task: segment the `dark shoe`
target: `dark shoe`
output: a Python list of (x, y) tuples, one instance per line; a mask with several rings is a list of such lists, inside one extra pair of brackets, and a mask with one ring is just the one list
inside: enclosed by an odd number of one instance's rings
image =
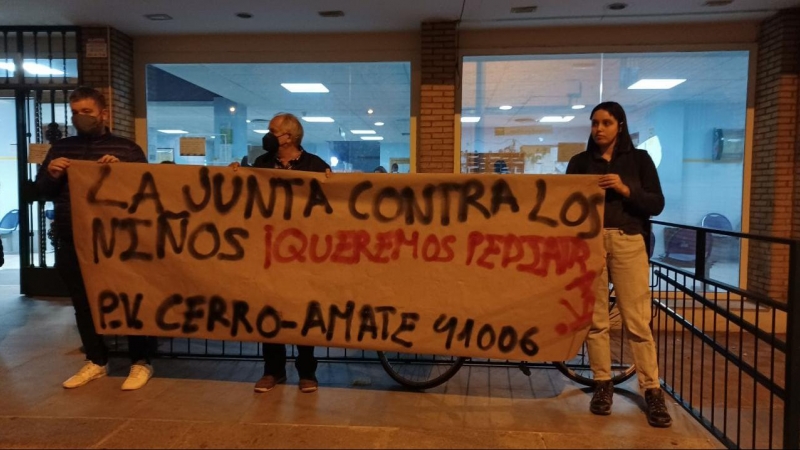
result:
[(265, 375), (255, 383), (254, 391), (259, 393), (263, 393), (267, 392), (271, 390), (278, 384), (286, 382), (286, 375), (278, 378), (272, 375)]
[(302, 377), (299, 381), (299, 388), (301, 392), (306, 393), (310, 393), (314, 392), (318, 390), (318, 382), (315, 378), (309, 379), (302, 379)]
[(665, 403), (663, 392), (659, 387), (645, 390), (645, 399), (647, 406), (647, 416), (648, 422), (652, 427), (666, 428), (671, 426), (672, 422)]
[(612, 381), (600, 381), (596, 383), (593, 397), (590, 403), (590, 410), (593, 414), (600, 415), (610, 415), (613, 401), (613, 395), (614, 387)]

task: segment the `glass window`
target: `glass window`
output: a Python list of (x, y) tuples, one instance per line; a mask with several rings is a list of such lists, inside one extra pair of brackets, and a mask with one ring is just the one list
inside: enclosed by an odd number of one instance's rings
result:
[[(389, 172), (393, 163), (397, 163), (400, 172), (407, 171), (410, 153), (410, 65), (407, 61), (381, 63), (237, 64), (160, 64), (147, 66), (148, 155), (152, 163), (167, 160), (185, 164), (225, 165), (245, 158), (250, 162), (263, 153), (261, 141), (268, 128), (269, 121), (276, 113), (287, 112), (299, 117), (304, 128), (303, 148), (321, 157), (338, 172), (372, 172), (380, 166)], [(206, 156), (181, 155), (181, 137), (205, 138)]]
[[(571, 156), (585, 149), (590, 129), (590, 112), (601, 101), (616, 101), (625, 108), (630, 132), (637, 147), (648, 151), (656, 164), (666, 199), (666, 209), (657, 219), (676, 223), (741, 229), (744, 140), (749, 53), (745, 51), (721, 51), (717, 52), (697, 52), (466, 57), (463, 62), (461, 160), (462, 172), (553, 174), (564, 173)], [(713, 236), (710, 258), (710, 277), (735, 285), (739, 282), (739, 241)], [(667, 259), (691, 270), (694, 258), (688, 255), (692, 239), (670, 228), (656, 227), (654, 257)]]

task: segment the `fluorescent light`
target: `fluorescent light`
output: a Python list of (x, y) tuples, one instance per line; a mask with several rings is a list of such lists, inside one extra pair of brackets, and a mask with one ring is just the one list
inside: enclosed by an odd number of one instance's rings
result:
[(53, 69), (47, 66), (41, 64), (30, 62), (23, 62), (23, 69), (30, 74), (35, 75), (63, 75), (65, 72), (55, 69)]
[(574, 116), (544, 116), (538, 121), (541, 123), (565, 123), (570, 121), (574, 119)]
[(250, 124), (248, 123), (251, 123), (251, 121), (252, 120), (248, 119), (247, 118), (246, 123)]
[(269, 132), (269, 130), (267, 129), (254, 129), (253, 131), (260, 134), (265, 134)]
[(642, 79), (629, 86), (628, 89), (670, 89), (686, 81), (686, 79)]
[(355, 135), (364, 134), (375, 134), (377, 133), (373, 130), (350, 130), (352, 134), (357, 134)]
[(176, 129), (161, 129), (157, 131), (167, 134), (188, 134), (189, 132), (184, 130)]
[(323, 84), (319, 83), (281, 83), (281, 86), (293, 93), (328, 93), (329, 91)]
[(334, 122), (334, 119), (330, 117), (318, 117), (311, 116), (307, 117), (301, 117), (301, 119), (307, 122), (316, 123), (330, 123)]
[(508, 110), (512, 109), (512, 106), (508, 105), (503, 105), (498, 108), (501, 110)]
[(382, 136), (361, 136), (361, 139), (367, 141), (380, 141), (384, 139)]
[[(64, 72), (44, 65), (33, 62), (24, 62), (23, 67), (24, 71), (31, 75), (63, 75)], [(0, 62), (0, 69), (3, 69), (9, 72), (15, 72), (16, 68), (15, 64), (12, 62)]]
[(583, 109), (587, 106), (583, 104), (577, 104), (570, 107), (574, 110), (578, 110)]
[(464, 116), (460, 119), (462, 123), (476, 123), (480, 121), (481, 117), (468, 116)]
[(375, 122), (374, 125), (377, 126), (384, 126), (384, 122)]

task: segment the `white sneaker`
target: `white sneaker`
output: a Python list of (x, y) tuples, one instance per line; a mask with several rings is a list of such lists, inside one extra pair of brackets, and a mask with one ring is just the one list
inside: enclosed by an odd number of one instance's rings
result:
[(76, 388), (84, 385), (91, 381), (107, 375), (107, 366), (102, 366), (95, 364), (92, 362), (87, 362), (76, 374), (61, 384), (63, 387), (69, 389)]
[(123, 383), (121, 388), (123, 391), (136, 390), (141, 388), (146, 385), (149, 380), (153, 375), (153, 370), (152, 365), (136, 363), (131, 366), (129, 375)]

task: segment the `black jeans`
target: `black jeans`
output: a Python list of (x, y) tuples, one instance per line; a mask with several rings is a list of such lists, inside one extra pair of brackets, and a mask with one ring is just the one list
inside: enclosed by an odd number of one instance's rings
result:
[[(262, 348), (264, 359), (264, 375), (271, 375), (277, 378), (285, 377), (286, 373), (286, 347), (282, 344), (274, 344), (262, 343)], [(315, 379), (315, 373), (317, 366), (317, 361), (314, 355), (314, 346), (301, 346), (297, 345), (298, 355), (295, 364), (300, 379)]]
[[(93, 321), (85, 287), (73, 242), (60, 240), (58, 244), (56, 259), (56, 267), (62, 279), (67, 286), (73, 303), (79, 333), (88, 360), (98, 365), (106, 365), (108, 361), (108, 350), (101, 335), (96, 332)], [(144, 360), (150, 364), (155, 339), (144, 336), (128, 336), (128, 343), (129, 355), (132, 363)]]

